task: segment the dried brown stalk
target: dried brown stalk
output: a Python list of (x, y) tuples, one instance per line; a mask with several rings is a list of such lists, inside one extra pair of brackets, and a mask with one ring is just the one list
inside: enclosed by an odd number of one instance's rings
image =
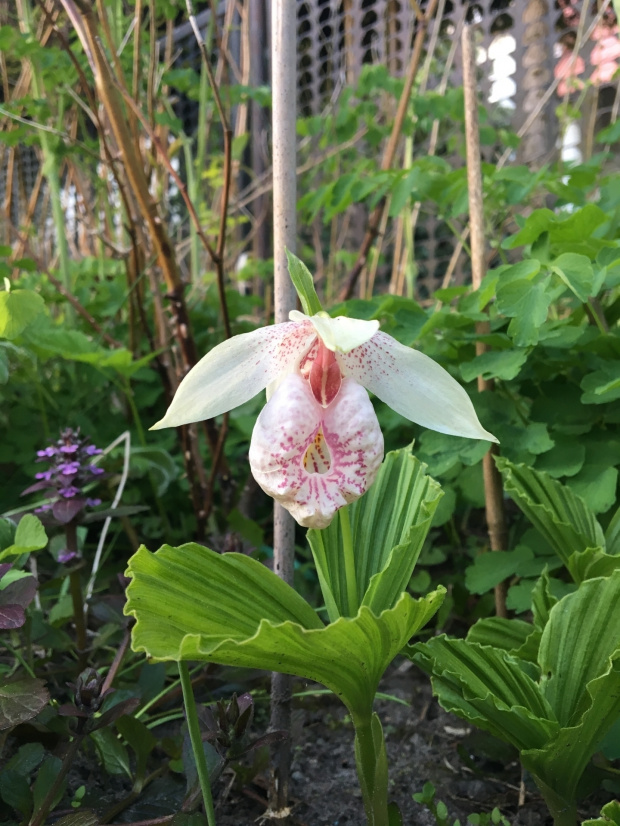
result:
[[(474, 31), (472, 26), (467, 25), (463, 27), (462, 40), (464, 94), (465, 102), (465, 127), (469, 202), (472, 285), (474, 290), (479, 288), (486, 271), (484, 216), (480, 146)], [(505, 550), (507, 545), (507, 532), (504, 511), (502, 481), (493, 458), (499, 451), (494, 445), (483, 458), (483, 467), (486, 515), (491, 551)], [(500, 583), (495, 588), (495, 606), (497, 616), (503, 617), (507, 616), (506, 603), (506, 583)], [(478, 377), (478, 387), (479, 391), (493, 391), (493, 381)], [(476, 323), (476, 332), (479, 337), (489, 333), (490, 329), (488, 320)], [(479, 355), (487, 351), (487, 344), (478, 338), (475, 351)]]
[[(427, 32), (429, 25), (435, 14), (438, 0), (430, 0), (423, 18), (419, 20), (411, 56), (405, 79), (405, 84), (399, 102), (391, 134), (382, 159), (381, 170), (385, 171), (391, 168), (399, 141), (414, 82), (417, 76)], [(372, 212), (362, 244), (358, 258), (348, 277), (347, 281), (340, 294), (339, 300), (344, 301), (351, 297), (362, 270), (365, 266), (372, 244), (377, 236), (383, 213), (386, 208), (387, 200), (384, 196)]]

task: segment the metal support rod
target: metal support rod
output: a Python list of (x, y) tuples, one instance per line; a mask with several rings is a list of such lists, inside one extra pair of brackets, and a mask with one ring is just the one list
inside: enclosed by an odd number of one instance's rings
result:
[[(288, 273), (285, 249), (295, 252), (296, 236), (296, 4), (288, 0), (272, 0), (272, 109), (274, 236), (274, 302), (276, 323), (287, 321), (289, 312), (296, 307), (296, 293)], [(294, 520), (279, 504), (274, 504), (274, 571), (286, 582), (292, 585), (294, 556)], [(289, 738), (275, 746), (273, 753), (273, 781), (270, 793), (270, 808), (282, 817), (288, 801), (291, 743)], [(272, 677), (270, 729), (290, 731), (291, 713), (291, 677), (274, 673)]]

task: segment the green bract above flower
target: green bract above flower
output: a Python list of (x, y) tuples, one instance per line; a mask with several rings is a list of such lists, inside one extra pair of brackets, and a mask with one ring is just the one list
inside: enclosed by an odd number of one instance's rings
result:
[(401, 415), (427, 428), (452, 435), (497, 441), (480, 423), (468, 394), (444, 369), (428, 357), (379, 331), (379, 322), (329, 316), (323, 312), (310, 317), (294, 310), (288, 317), (292, 320), (231, 338), (210, 351), (183, 380), (164, 418), (153, 429), (180, 425), (211, 418), (243, 404), (271, 384), (279, 385), (257, 420), (250, 448), (250, 463), (254, 477), (265, 491), (288, 509), (302, 526), (324, 528), (339, 508), (361, 496), (372, 482), (383, 458), (383, 441), (374, 410), (360, 384)]

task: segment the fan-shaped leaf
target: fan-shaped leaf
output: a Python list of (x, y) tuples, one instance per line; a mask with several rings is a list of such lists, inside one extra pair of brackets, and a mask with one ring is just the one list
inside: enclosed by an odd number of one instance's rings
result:
[[(388, 453), (374, 483), (367, 494), (348, 508), (354, 549), (359, 603), (371, 608), (376, 615), (393, 606), (406, 588), (430, 526), (432, 518), (442, 493), (439, 485), (426, 474), (426, 466), (413, 456), (408, 448)], [(328, 528), (321, 530), (308, 530), (307, 537), (313, 553), (330, 618), (333, 622), (339, 616), (347, 614), (346, 574), (343, 554), (340, 519), (334, 519)]]
[(441, 603), (445, 591), (441, 588), (419, 601), (404, 593), (393, 608), (377, 616), (367, 607), (363, 607), (356, 618), (342, 618), (326, 628), (311, 607), (291, 588), (261, 564), (241, 554), (218, 554), (199, 545), (189, 544), (176, 549), (166, 545), (155, 555), (142, 548), (131, 558), (127, 574), (133, 578), (128, 588), (126, 612), (137, 619), (133, 632), (133, 648), (159, 660), (200, 660), (290, 673), (321, 682), (340, 696), (353, 713), (368, 709), (385, 668), (408, 641), (433, 615)]

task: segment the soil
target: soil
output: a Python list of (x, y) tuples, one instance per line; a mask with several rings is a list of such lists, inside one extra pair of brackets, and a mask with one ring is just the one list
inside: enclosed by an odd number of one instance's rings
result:
[[(469, 814), (490, 813), (496, 806), (513, 826), (552, 826), (546, 806), (529, 777), (523, 778), (515, 751), (442, 710), (433, 697), (428, 679), (407, 660), (391, 668), (380, 687), (380, 691), (406, 701), (407, 706), (391, 700), (377, 700), (376, 709), (382, 721), (389, 759), (390, 797), (401, 809), (404, 826), (435, 826), (437, 820), (426, 807), (411, 799), (429, 780), (436, 787), (436, 801), (442, 800), (448, 808), (450, 826), (456, 818), (465, 826)], [(297, 702), (294, 717), (290, 826), (362, 826), (366, 825), (353, 754), (353, 728), (344, 709), (331, 694)], [(216, 812), (218, 826), (252, 826), (262, 822), (265, 813), (264, 788), (247, 787), (218, 800)], [(580, 809), (582, 818), (598, 816), (601, 807), (613, 795), (604, 792), (597, 799), (588, 799)]]
[[(394, 699), (377, 699), (375, 707), (383, 724), (389, 761), (390, 795), (402, 812), (404, 826), (453, 826), (456, 819), (466, 826), (468, 815), (489, 813), (497, 806), (512, 826), (553, 826), (544, 803), (528, 775), (523, 778), (516, 751), (442, 710), (432, 696), (429, 679), (406, 659), (391, 666), (379, 690)], [(294, 700), (292, 743), (291, 813), (286, 826), (366, 826), (353, 753), (354, 729), (341, 702), (316, 684), (295, 682), (295, 691), (307, 695)], [(168, 771), (145, 789), (130, 806), (122, 805), (132, 789), (126, 778), (103, 773), (93, 749), (80, 752), (70, 772), (68, 794), (55, 813), (56, 818), (71, 812), (71, 796), (79, 786), (85, 786), (84, 809), (110, 813), (118, 806), (118, 812), (109, 819), (113, 824), (155, 822), (179, 810), (187, 789), (183, 775)], [(266, 773), (257, 775), (243, 785), (229, 770), (215, 783), (216, 826), (251, 826), (283, 822), (272, 818), (266, 819), (268, 779)], [(436, 800), (445, 802), (450, 816), (438, 822), (428, 809), (411, 798), (429, 781), (436, 787)], [(584, 802), (579, 813), (583, 819), (597, 817), (601, 807), (614, 795), (604, 791)], [(257, 736), (266, 728), (266, 713), (259, 714), (252, 731)]]

